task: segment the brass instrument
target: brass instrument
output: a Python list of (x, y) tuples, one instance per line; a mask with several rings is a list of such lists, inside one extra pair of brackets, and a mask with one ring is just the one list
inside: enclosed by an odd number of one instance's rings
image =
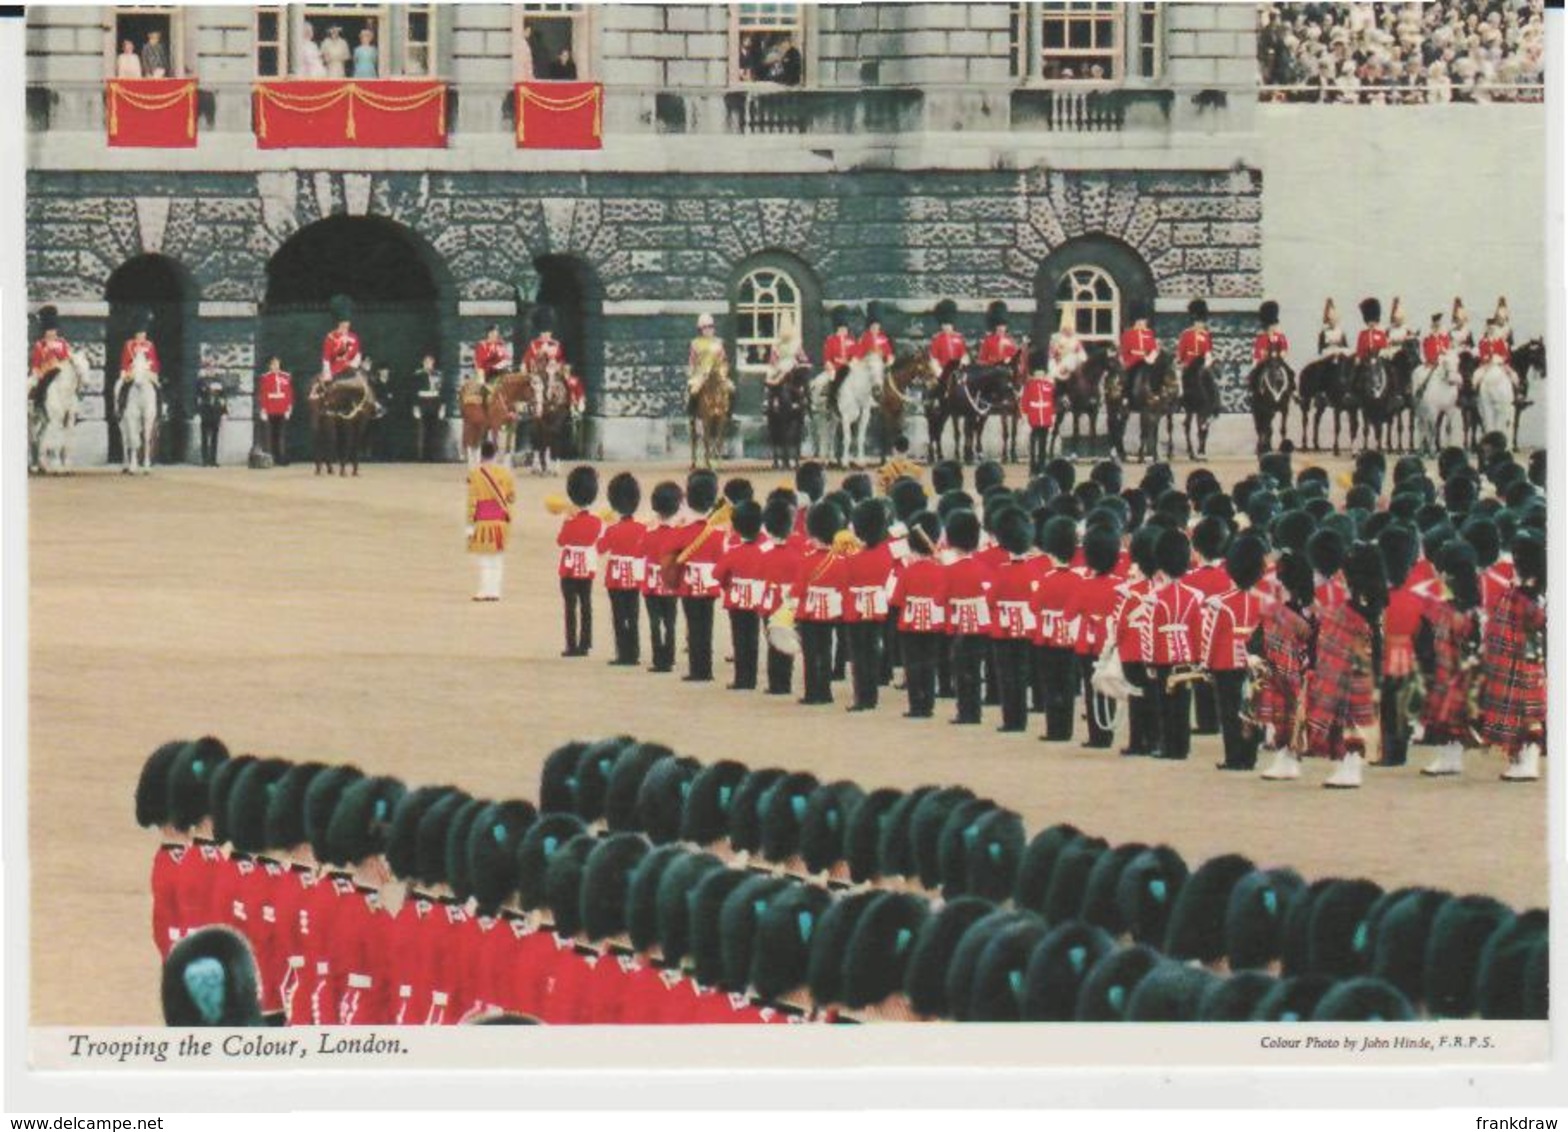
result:
[(1166, 691), (1175, 691), (1187, 684), (1200, 683), (1212, 683), (1212, 676), (1208, 671), (1195, 664), (1175, 665), (1166, 680)]
[(723, 498), (705, 518), (704, 525), (695, 538), (679, 553), (665, 554), (659, 564), (661, 581), (665, 589), (675, 589), (679, 585), (683, 569), (687, 562), (715, 530), (729, 526), (734, 506), (728, 498)]

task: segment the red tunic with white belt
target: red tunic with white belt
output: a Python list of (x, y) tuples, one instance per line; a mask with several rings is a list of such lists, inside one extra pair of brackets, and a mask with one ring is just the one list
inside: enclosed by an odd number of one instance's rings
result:
[(1019, 640), (1031, 642), (1036, 638), (1038, 622), (1035, 610), (1036, 593), (1039, 583), (1038, 554), (1022, 556), (1010, 555), (993, 569), (991, 587), (988, 595), (993, 636), (1000, 640)]
[(763, 610), (767, 587), (764, 571), (764, 564), (768, 551), (768, 543), (758, 540), (742, 542), (727, 550), (714, 567), (714, 575), (723, 592), (725, 609), (729, 611), (759, 613)]
[(797, 602), (795, 616), (797, 622), (834, 623), (844, 620), (845, 613), (849, 557), (819, 545), (814, 545), (802, 555), (792, 595)]
[(583, 509), (564, 520), (557, 537), (557, 544), (561, 549), (558, 567), (559, 578), (592, 580), (596, 575), (598, 542), (604, 529), (603, 519)]
[(1506, 340), (1500, 337), (1487, 336), (1481, 340), (1478, 353), (1481, 365), (1491, 361), (1496, 361), (1505, 366), (1511, 365), (1511, 354)]
[(979, 351), (978, 360), (980, 365), (1005, 365), (1010, 363), (1018, 356), (1020, 346), (1005, 330), (995, 330), (983, 339)]
[(1154, 659), (1153, 634), (1153, 587), (1148, 579), (1141, 577), (1124, 582), (1121, 588), (1121, 601), (1111, 619), (1114, 623), (1118, 656), (1123, 663), (1135, 663), (1152, 664)]
[(262, 373), (258, 395), (261, 410), (267, 418), (283, 418), (293, 409), (293, 391), (291, 375), (284, 371), (269, 371)]
[(1046, 376), (1030, 377), (1024, 386), (1020, 406), (1027, 423), (1031, 429), (1051, 428), (1055, 421), (1055, 382)]
[(644, 563), (643, 582), (643, 592), (650, 596), (680, 596), (682, 589), (679, 583), (672, 587), (667, 585), (662, 565), (666, 555), (678, 552), (683, 545), (681, 528), (665, 524), (661, 522), (647, 528), (642, 543), (642, 551)]
[(1066, 649), (1075, 649), (1079, 627), (1078, 616), (1074, 608), (1079, 599), (1079, 591), (1088, 581), (1079, 571), (1069, 566), (1060, 566), (1052, 564), (1041, 572), (1034, 598), (1037, 629), (1034, 639), (1037, 645)]
[(763, 604), (761, 611), (764, 616), (770, 616), (781, 608), (790, 595), (800, 571), (800, 566), (807, 544), (796, 541), (792, 538), (781, 543), (775, 541), (768, 548), (762, 562), (762, 575), (764, 579)]
[(673, 549), (686, 556), (681, 579), (681, 596), (705, 599), (716, 599), (722, 595), (722, 590), (714, 574), (714, 568), (725, 552), (725, 532), (716, 527), (710, 527), (704, 518), (694, 518), (679, 530), (679, 537), (672, 540)]
[(156, 347), (150, 339), (141, 341), (131, 339), (126, 341), (122, 349), (120, 364), (120, 373), (126, 373), (132, 369), (137, 356), (142, 356), (153, 374), (162, 374)]
[(899, 608), (898, 629), (908, 632), (943, 633), (947, 630), (947, 606), (948, 584), (947, 568), (933, 558), (923, 556), (911, 560), (901, 569), (895, 584), (891, 603)]
[(928, 349), (930, 356), (944, 369), (963, 360), (969, 353), (967, 343), (963, 335), (955, 331), (941, 331), (931, 338)]
[(847, 565), (845, 621), (849, 623), (886, 621), (890, 607), (889, 596), (892, 590), (895, 561), (892, 547), (885, 541), (875, 546), (863, 549), (849, 558)]
[(1206, 597), (1202, 607), (1201, 629), (1198, 639), (1198, 660), (1210, 673), (1243, 670), (1249, 666), (1247, 646), (1261, 619), (1263, 600), (1257, 592), (1231, 587), (1224, 592)]
[(642, 588), (645, 566), (643, 547), (647, 532), (642, 523), (632, 517), (623, 517), (605, 527), (598, 540), (597, 549), (604, 557), (606, 586), (608, 590), (638, 590)]
[(833, 333), (824, 342), (822, 352), (824, 367), (833, 370), (849, 365), (855, 358), (857, 345), (855, 338), (847, 331)]
[(857, 358), (870, 356), (872, 354), (880, 354), (886, 362), (892, 363), (894, 355), (892, 343), (886, 334), (879, 330), (874, 331), (867, 329), (856, 343), (854, 356)]
[(1104, 650), (1108, 632), (1107, 623), (1114, 615), (1123, 600), (1121, 589), (1123, 582), (1115, 573), (1085, 576), (1074, 589), (1063, 615), (1069, 625), (1076, 625), (1073, 645), (1075, 654), (1081, 657), (1096, 658)]
[(1152, 329), (1133, 327), (1123, 332), (1120, 342), (1120, 355), (1123, 366), (1129, 369), (1136, 364), (1144, 362), (1147, 355), (1158, 348), (1158, 341)]
[(992, 627), (989, 596), (994, 584), (994, 572), (985, 560), (973, 554), (957, 559), (945, 567), (947, 574), (947, 595), (948, 631), (955, 635), (990, 635)]
[(1160, 667), (1190, 664), (1196, 662), (1202, 633), (1202, 611), (1204, 595), (1181, 579), (1173, 579), (1154, 587), (1152, 599), (1153, 664)]
[(1435, 366), (1444, 354), (1448, 353), (1452, 348), (1452, 338), (1446, 331), (1427, 335), (1422, 342), (1422, 354), (1424, 363), (1428, 366)]
[(1288, 351), (1289, 347), (1288, 341), (1283, 332), (1276, 330), (1262, 332), (1255, 337), (1253, 348), (1254, 362), (1261, 362), (1267, 359), (1271, 352), (1276, 352), (1282, 359)]

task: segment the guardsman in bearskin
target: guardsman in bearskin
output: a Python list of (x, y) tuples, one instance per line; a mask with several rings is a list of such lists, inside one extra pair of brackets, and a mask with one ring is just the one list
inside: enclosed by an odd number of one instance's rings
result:
[(1192, 323), (1178, 338), (1177, 351), (1178, 370), (1183, 372), (1195, 362), (1199, 362), (1205, 367), (1212, 365), (1213, 339), (1208, 327), (1209, 311), (1206, 301), (1197, 297), (1189, 303), (1187, 310)]
[(259, 979), (255, 958), (243, 935), (224, 926), (210, 926), (198, 930), (171, 950), (162, 968), (161, 987), (162, 1011), (166, 1026), (185, 1028), (195, 1027), (250, 1028), (268, 1025), (261, 1013)]
[(604, 529), (604, 519), (588, 510), (598, 497), (598, 474), (592, 466), (578, 465), (567, 475), (566, 494), (574, 511), (563, 520), (556, 542), (561, 551), (558, 569), (564, 608), (565, 642), (563, 657), (581, 657), (589, 655), (592, 645), (592, 585), (597, 573), (598, 546)]
[(947, 575), (937, 556), (942, 534), (940, 521), (934, 513), (922, 510), (911, 515), (907, 522), (909, 558), (897, 576), (891, 602), (899, 611), (900, 651), (903, 661), (908, 702), (907, 718), (931, 718), (934, 713), (937, 658), (947, 641)]
[(995, 567), (990, 597), (993, 631), (993, 664), (998, 680), (1002, 720), (999, 731), (1020, 732), (1027, 730), (1030, 683), (1036, 671), (1033, 652), (1038, 630), (1036, 608), (1040, 574), (1033, 542), (1033, 522), (1021, 506), (1007, 505), (993, 518), (993, 536), (1007, 557)]
[(1021, 348), (1018, 342), (1009, 335), (1008, 326), (1009, 311), (1005, 302), (998, 300), (989, 304), (986, 314), (987, 324), (990, 332), (982, 341), (977, 362), (983, 366), (1012, 366)]
[(673, 671), (676, 653), (676, 620), (677, 600), (680, 596), (683, 570), (676, 562), (683, 534), (679, 518), (684, 501), (684, 492), (680, 485), (672, 481), (664, 481), (655, 486), (649, 499), (655, 520), (647, 527), (643, 541), (644, 570), (643, 591), (650, 626), (651, 672), (664, 673)]
[(1072, 738), (1074, 704), (1079, 681), (1075, 647), (1081, 621), (1075, 612), (1084, 578), (1072, 565), (1078, 550), (1078, 535), (1074, 520), (1056, 514), (1038, 525), (1038, 544), (1044, 556), (1036, 560), (1038, 582), (1033, 597), (1036, 626), (1035, 668), (1038, 682), (1038, 697), (1045, 714), (1044, 741), (1067, 741)]
[[(764, 622), (768, 622), (785, 609), (786, 598), (798, 575), (803, 547), (794, 540), (796, 506), (794, 492), (786, 488), (770, 494), (763, 507), (762, 522), (768, 540), (761, 566), (761, 576), (764, 582), (762, 605), (759, 612)], [(795, 655), (777, 648), (770, 637), (766, 655), (766, 695), (790, 695)]]
[(202, 377), (197, 382), (196, 407), (200, 425), (201, 461), (203, 466), (218, 467), (218, 442), (221, 423), (228, 412), (227, 391), (223, 381), (216, 377)]
[(729, 617), (734, 655), (734, 678), (728, 689), (733, 690), (755, 690), (757, 682), (761, 617), (767, 584), (762, 569), (768, 546), (760, 538), (763, 528), (763, 509), (754, 499), (748, 499), (734, 505), (731, 517), (731, 526), (736, 542), (727, 549), (714, 567), (714, 577), (723, 592), (723, 602)]
[(351, 892), (341, 892), (331, 921), (332, 987), (337, 999), (336, 1025), (372, 1025), (389, 1023), (396, 1015), (396, 982), (381, 944), (393, 921), (380, 894), (393, 880), (385, 855), (393, 814), (406, 789), (402, 782), (390, 776), (363, 778), (344, 790), (333, 810), (327, 833), (328, 863), (350, 870)]
[(1259, 738), (1244, 734), (1243, 718), (1247, 705), (1244, 692), (1249, 672), (1248, 646), (1262, 621), (1264, 598), (1256, 588), (1263, 575), (1267, 544), (1260, 536), (1248, 533), (1233, 539), (1226, 553), (1225, 570), (1230, 587), (1205, 599), (1198, 650), (1199, 660), (1212, 679), (1224, 755), (1218, 770), (1247, 771), (1255, 769)]
[(451, 393), (448, 381), (438, 367), (434, 353), (427, 351), (422, 358), (421, 365), (412, 374), (412, 415), (414, 423), (416, 446), (416, 459), (422, 462), (440, 459), (443, 449), (443, 435)]
[(1412, 529), (1393, 522), (1379, 533), (1376, 542), (1382, 558), (1389, 589), (1388, 605), (1384, 615), (1380, 713), (1381, 753), (1377, 766), (1393, 767), (1405, 765), (1411, 734), (1409, 695), (1411, 683), (1416, 673), (1415, 639), (1422, 623), (1423, 610), (1427, 600), (1411, 584), (1411, 573), (1420, 546)]
[[(520, 368), (530, 369), (552, 363), (562, 366), (566, 361), (563, 344), (554, 337), (555, 312), (549, 305), (540, 304), (533, 309), (530, 320), (530, 326), (534, 335), (524, 352)], [(510, 364), (510, 352), (508, 348), (505, 364)], [(488, 377), (493, 376), (496, 371), (486, 373)]]
[(982, 533), (980, 518), (971, 510), (959, 506), (948, 514), (945, 531), (947, 548), (955, 557), (946, 567), (948, 629), (952, 640), (952, 659), (957, 713), (952, 723), (965, 725), (981, 723), (982, 665), (991, 640), (990, 595), (994, 582), (990, 566), (977, 554)]
[(491, 323), (486, 329), (485, 336), (473, 347), (473, 364), (475, 373), (481, 381), (488, 385), (494, 378), (510, 369), (512, 364), (512, 346), (503, 338), (500, 325)]
[[(1225, 555), (1233, 531), (1227, 520), (1207, 514), (1195, 524), (1191, 533), (1192, 552), (1197, 563), (1183, 578), (1183, 583), (1199, 592), (1204, 601), (1232, 589), (1233, 583), (1225, 567)], [(1214, 685), (1206, 680), (1193, 684), (1194, 732), (1201, 735), (1212, 735), (1219, 731)], [(1194, 648), (1198, 647), (1198, 638), (1194, 636)]]
[(883, 329), (884, 311), (881, 303), (874, 300), (866, 305), (866, 327), (856, 344), (855, 357), (859, 358), (879, 354), (887, 365), (894, 361), (894, 350), (892, 342)]
[[(835, 393), (848, 372), (849, 365), (857, 355), (858, 344), (850, 328), (854, 314), (849, 307), (841, 305), (834, 308), (831, 315), (834, 331), (824, 340), (822, 352), (824, 370), (831, 375), (832, 383), (831, 389)], [(830, 396), (830, 403), (836, 402), (836, 397)]]
[(1381, 623), (1389, 593), (1380, 555), (1375, 547), (1361, 542), (1351, 549), (1344, 562), (1349, 599), (1341, 605), (1317, 608), (1312, 667), (1307, 679), (1304, 748), (1306, 754), (1330, 758), (1337, 765), (1323, 785), (1331, 789), (1359, 788), (1370, 729), (1377, 722), (1376, 685), (1381, 668)]
[(1382, 310), (1380, 301), (1373, 297), (1367, 297), (1360, 302), (1359, 309), (1365, 325), (1358, 335), (1355, 356), (1358, 363), (1365, 363), (1377, 357), (1387, 357), (1389, 344), (1387, 332), (1381, 325)]
[(1452, 336), (1443, 328), (1443, 312), (1434, 312), (1431, 317), (1429, 330), (1422, 340), (1421, 347), (1423, 364), (1430, 368), (1438, 365), (1444, 355), (1448, 354), (1453, 348)]
[(1137, 382), (1143, 370), (1153, 365), (1158, 358), (1160, 351), (1160, 345), (1153, 331), (1148, 324), (1150, 312), (1146, 303), (1141, 302), (1134, 304), (1132, 311), (1132, 326), (1122, 332), (1120, 343), (1120, 359), (1127, 375), (1127, 386), (1129, 390), (1137, 388)]
[(153, 860), (150, 887), (152, 899), (152, 937), (161, 958), (180, 940), (180, 914), (177, 906), (179, 870), (182, 859), (189, 850), (189, 838), (170, 825), (169, 800), (169, 775), (174, 762), (186, 745), (184, 740), (164, 743), (148, 757), (140, 773), (135, 792), (135, 813), (138, 826), (158, 831), (160, 843)]
[(330, 306), (334, 327), (323, 340), (321, 382), (328, 382), (357, 368), (361, 360), (362, 352), (361, 341), (352, 329), (353, 309), (352, 300), (347, 296), (339, 294), (331, 297)]
[(1186, 533), (1167, 529), (1160, 534), (1156, 547), (1157, 573), (1152, 595), (1153, 662), (1150, 673), (1156, 708), (1160, 714), (1158, 759), (1185, 760), (1190, 752), (1190, 730), (1191, 714), (1190, 677), (1197, 674), (1198, 648), (1201, 641), (1203, 594), (1183, 581), (1191, 560), (1191, 546)]
[(62, 364), (69, 360), (72, 348), (60, 332), (57, 307), (46, 305), (38, 310), (38, 322), (40, 337), (33, 343), (30, 352), (28, 390), (36, 405), (41, 405), (49, 382)]
[(1292, 780), (1300, 777), (1297, 731), (1302, 727), (1306, 702), (1304, 684), (1313, 665), (1313, 643), (1315, 628), (1313, 571), (1303, 552), (1285, 551), (1275, 565), (1275, 582), (1281, 591), (1279, 599), (1265, 604), (1254, 656), (1250, 661), (1254, 684), (1252, 719), (1255, 726), (1262, 729), (1261, 745), (1275, 753), (1272, 761), (1260, 776), (1268, 780)]
[(1334, 299), (1330, 297), (1325, 300), (1322, 325), (1318, 337), (1318, 358), (1341, 357), (1348, 356), (1351, 352), (1346, 332), (1341, 324)]
[(1047, 459), (1049, 438), (1056, 419), (1055, 395), (1057, 383), (1044, 368), (1032, 365), (1030, 374), (1023, 388), (1020, 399), (1020, 409), (1029, 427), (1029, 470), (1031, 477), (1041, 474)]
[(835, 502), (824, 500), (811, 506), (807, 516), (807, 532), (812, 542), (800, 559), (799, 571), (791, 593), (796, 626), (799, 632), (803, 657), (804, 694), (799, 703), (806, 705), (832, 704), (833, 643), (837, 626), (843, 621), (849, 572), (848, 561), (854, 546), (853, 536), (846, 530), (846, 518)]
[(1504, 781), (1534, 781), (1540, 778), (1539, 763), (1545, 738), (1546, 696), (1546, 603), (1546, 552), (1544, 542), (1534, 531), (1522, 531), (1511, 542), (1515, 581), (1503, 591), (1485, 625), (1481, 645), (1481, 677), (1477, 700), (1480, 738), (1502, 749), (1508, 765), (1501, 776)]
[(500, 600), (505, 551), (511, 524), (511, 510), (515, 500), (515, 485), (511, 471), (496, 461), (496, 444), (488, 439), (481, 444), (479, 465), (469, 472), (467, 510), (469, 552), (477, 557), (479, 566), (479, 586), (472, 600), (480, 602), (496, 602)]
[(154, 386), (161, 391), (161, 368), (156, 347), (149, 337), (153, 319), (150, 311), (140, 309), (134, 316), (132, 337), (123, 344), (115, 392), (116, 418), (123, 416), (125, 403), (130, 386), (132, 371), (139, 358), (152, 374)]
[(714, 615), (722, 590), (714, 575), (714, 567), (723, 555), (731, 507), (727, 501), (719, 503), (719, 484), (716, 474), (704, 468), (689, 474), (686, 487), (686, 503), (692, 514), (672, 543), (681, 572), (680, 594), (682, 610), (686, 618), (688, 671), (683, 679), (690, 682), (704, 682), (713, 680), (712, 656)]
[(1113, 743), (1113, 731), (1101, 725), (1107, 721), (1096, 705), (1103, 702), (1094, 689), (1092, 679), (1095, 666), (1104, 649), (1111, 631), (1108, 624), (1122, 601), (1122, 579), (1116, 571), (1122, 551), (1120, 531), (1113, 527), (1097, 523), (1089, 527), (1083, 538), (1084, 574), (1064, 615), (1069, 625), (1077, 625), (1073, 648), (1086, 707), (1087, 727), (1086, 749), (1108, 749)]
[(890, 611), (889, 598), (896, 562), (888, 539), (890, 506), (885, 499), (867, 498), (856, 503), (851, 515), (851, 528), (862, 548), (850, 557), (847, 564), (845, 619), (848, 632), (853, 695), (850, 711), (872, 710), (877, 706), (882, 673), (885, 627)]
[(1162, 528), (1148, 525), (1136, 530), (1129, 548), (1135, 571), (1121, 584), (1119, 605), (1108, 622), (1126, 679), (1139, 693), (1128, 698), (1128, 745), (1120, 752), (1123, 756), (1134, 757), (1154, 755), (1159, 749), (1159, 718), (1150, 670), (1154, 660), (1153, 613), (1154, 580), (1158, 572), (1157, 541)]
[[(1252, 353), (1254, 364), (1246, 379), (1246, 389), (1254, 390), (1263, 365), (1271, 355), (1277, 355), (1283, 363), (1289, 348), (1288, 340), (1280, 327), (1280, 308), (1277, 302), (1269, 300), (1261, 304), (1259, 310), (1260, 332), (1255, 336)], [(1295, 372), (1286, 361), (1285, 368), (1291, 379), (1295, 379)]]
[(616, 654), (610, 664), (616, 666), (636, 666), (640, 660), (640, 617), (639, 596), (642, 591), (646, 564), (643, 549), (645, 529), (635, 516), (641, 501), (640, 484), (630, 473), (622, 472), (611, 478), (607, 488), (608, 503), (618, 518), (604, 528), (597, 545), (598, 552), (604, 556), (606, 587), (610, 602)]
[(1423, 600), (1421, 627), (1415, 639), (1415, 651), (1424, 671), (1426, 694), (1421, 709), (1424, 740), (1439, 747), (1435, 760), (1421, 771), (1427, 777), (1456, 776), (1462, 773), (1464, 748), (1478, 746), (1472, 714), (1474, 684), (1479, 675), (1482, 612), (1479, 575), (1475, 550), (1460, 538), (1449, 542), (1442, 552), (1440, 588)]

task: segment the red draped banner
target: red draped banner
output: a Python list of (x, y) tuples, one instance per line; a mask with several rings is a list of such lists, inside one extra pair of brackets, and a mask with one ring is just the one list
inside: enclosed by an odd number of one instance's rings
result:
[(255, 86), (254, 126), (259, 148), (444, 148), (446, 144), (446, 84), (437, 80), (283, 80), (259, 82)]
[(111, 147), (187, 148), (196, 146), (197, 84), (194, 79), (117, 79), (108, 81), (106, 90), (108, 143)]
[(602, 149), (602, 84), (587, 82), (531, 82), (517, 84), (515, 94), (516, 143), (519, 148), (544, 149)]

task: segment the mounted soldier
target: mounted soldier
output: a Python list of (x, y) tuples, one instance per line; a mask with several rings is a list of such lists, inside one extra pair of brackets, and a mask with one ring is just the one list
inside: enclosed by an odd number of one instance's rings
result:
[(520, 367), (530, 371), (553, 363), (559, 367), (566, 362), (563, 344), (554, 337), (555, 321), (555, 312), (550, 306), (541, 304), (532, 311), (531, 326), (535, 336), (526, 348)]
[(115, 393), (117, 419), (124, 415), (126, 398), (130, 387), (133, 373), (139, 362), (150, 372), (154, 388), (161, 393), (161, 367), (156, 348), (149, 335), (153, 319), (152, 313), (144, 308), (135, 312), (132, 322), (133, 334), (122, 346), (118, 378)]
[(512, 364), (512, 350), (510, 344), (503, 339), (499, 325), (491, 323), (486, 329), (485, 337), (475, 345), (473, 352), (473, 365), (478, 378), (488, 386), (498, 375), (510, 369)]
[(28, 392), (36, 409), (41, 409), (48, 386), (62, 365), (69, 360), (72, 349), (59, 330), (58, 311), (54, 305), (45, 305), (38, 310), (38, 321), (40, 336), (31, 347), (28, 383)]
[(971, 359), (966, 338), (953, 328), (959, 311), (954, 300), (944, 299), (937, 303), (933, 313), (940, 328), (927, 345), (932, 372), (936, 374), (939, 388), (945, 392), (952, 389), (954, 381), (964, 382)]
[(850, 308), (842, 305), (834, 308), (832, 316), (834, 331), (823, 343), (823, 368), (832, 375), (828, 401), (829, 406), (836, 404), (838, 389), (849, 371), (849, 366), (856, 356), (858, 349), (858, 344), (850, 328), (855, 314)]
[(1049, 364), (1049, 376), (1059, 384), (1084, 365), (1088, 359), (1086, 348), (1081, 340), (1077, 337), (1075, 312), (1071, 306), (1063, 304), (1058, 331), (1050, 339), (1048, 348)]
[(323, 363), (321, 377), (322, 383), (329, 383), (341, 376), (354, 374), (359, 368), (362, 358), (361, 339), (352, 331), (353, 307), (352, 301), (348, 296), (340, 294), (332, 297), (330, 301), (330, 310), (335, 326), (324, 338), (322, 350)]

